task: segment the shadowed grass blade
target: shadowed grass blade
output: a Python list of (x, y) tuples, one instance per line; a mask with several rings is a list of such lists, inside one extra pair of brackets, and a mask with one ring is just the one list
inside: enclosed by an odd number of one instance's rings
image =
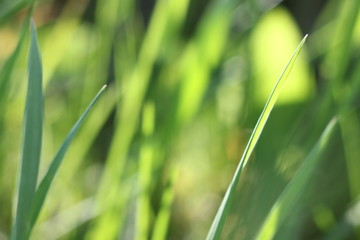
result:
[(284, 70), (280, 77), (276, 83), (274, 89), (270, 95), (261, 115), (260, 116), (250, 138), (246, 148), (239, 163), (232, 180), (229, 186), (221, 204), (207, 236), (207, 240), (220, 239), (221, 233), (226, 220), (237, 184), (242, 170), (248, 161), (255, 146), (264, 128), (266, 122), (273, 108), (283, 86), (302, 48), (307, 37), (307, 34), (300, 43)]
[(63, 143), (53, 159), (49, 168), (46, 174), (42, 180), (36, 192), (35, 200), (32, 213), (31, 220), (31, 227), (33, 227), (38, 217), (48, 192), (51, 184), (59, 168), (70, 145), (75, 135), (78, 131), (80, 127), (83, 123), (86, 117), (91, 109), (97, 101), (107, 86), (105, 85), (97, 94), (88, 106), (82, 115), (71, 129)]
[(303, 193), (303, 191), (307, 185), (309, 179), (316, 168), (327, 145), (334, 130), (337, 120), (335, 117), (328, 125), (321, 136), (317, 143), (309, 154), (304, 161), (304, 162), (294, 177), (290, 182), (278, 199), (266, 219), (258, 234), (257, 239), (259, 240), (263, 239), (265, 240), (272, 239), (276, 233), (277, 227), (281, 225), (286, 218), (287, 214), (291, 213), (291, 211), (299, 198)]
[(37, 181), (39, 163), (41, 151), (42, 137), (43, 107), (42, 82), (42, 67), (37, 38), (35, 26), (33, 22), (31, 24), (31, 33), (30, 48), (28, 68), (28, 86), (24, 120), (23, 139), (23, 145), (20, 175), (18, 200), (15, 224), (12, 231), (12, 235), (11, 239), (27, 239), (30, 231), (30, 220), (32, 205), (34, 200)]

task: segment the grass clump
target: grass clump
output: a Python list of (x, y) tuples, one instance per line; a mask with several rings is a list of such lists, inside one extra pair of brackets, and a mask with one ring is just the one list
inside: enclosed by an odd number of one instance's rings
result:
[(17, 203), (15, 223), (12, 229), (11, 239), (29, 239), (33, 227), (40, 213), (51, 184), (74, 137), (85, 118), (104, 90), (106, 86), (104, 86), (92, 101), (83, 114), (70, 131), (68, 135), (50, 165), (48, 171), (41, 181), (38, 187), (37, 184), (42, 142), (43, 114), (44, 116), (43, 108), (42, 77), (42, 66), (35, 25), (34, 22), (31, 22), (31, 30), (28, 73), (28, 86), (24, 120), (23, 135), (23, 146), (21, 164), (21, 170), (19, 176), (18, 199)]

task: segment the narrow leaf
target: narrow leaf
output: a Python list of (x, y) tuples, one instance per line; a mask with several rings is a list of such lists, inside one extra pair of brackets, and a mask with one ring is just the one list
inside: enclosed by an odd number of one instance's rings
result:
[[(15, 0), (7, 0), (9, 1), (2, 2), (0, 6), (0, 24), (1, 24), (7, 20), (12, 16), (17, 13), (23, 9), (28, 5), (30, 1), (26, 0), (21, 0), (17, 1)], [(34, 2), (33, 0), (31, 1)]]
[(322, 153), (323, 154), (332, 134), (334, 131), (334, 127), (337, 120), (334, 118), (328, 125), (321, 136), (317, 143), (309, 154), (304, 161), (304, 162), (278, 199), (274, 205), (271, 211), (265, 220), (258, 234), (257, 239), (260, 240), (264, 239), (265, 240), (272, 239), (276, 233), (278, 227), (283, 223), (287, 216), (287, 214), (293, 212), (291, 211), (295, 206), (297, 201), (300, 197), (305, 189), (313, 172), (320, 161)]
[(46, 174), (42, 180), (36, 192), (35, 201), (33, 205), (33, 208), (31, 222), (31, 227), (33, 227), (38, 217), (52, 182), (59, 168), (70, 145), (80, 127), (83, 123), (86, 117), (91, 109), (97, 101), (107, 86), (105, 84), (97, 94), (88, 106), (82, 115), (75, 124), (70, 131), (53, 159), (49, 168)]
[(276, 83), (272, 92), (269, 97), (261, 115), (260, 116), (256, 125), (249, 140), (246, 148), (238, 165), (232, 180), (228, 188), (214, 220), (207, 236), (207, 240), (220, 239), (221, 233), (227, 217), (239, 178), (244, 167), (248, 161), (259, 138), (264, 128), (266, 122), (271, 112), (289, 74), (305, 42), (307, 35), (306, 35), (301, 42), (293, 54), (287, 65)]
[(30, 48), (28, 68), (28, 83), (27, 96), (25, 108), (23, 135), (23, 145), (20, 175), (20, 179), (18, 188), (19, 190), (15, 223), (12, 234), (12, 239), (27, 239), (30, 229), (30, 219), (31, 209), (35, 195), (35, 191), (37, 182), (38, 170), (41, 151), (42, 135), (43, 107), (42, 82), (42, 68), (35, 26), (33, 22), (31, 24), (31, 33)]

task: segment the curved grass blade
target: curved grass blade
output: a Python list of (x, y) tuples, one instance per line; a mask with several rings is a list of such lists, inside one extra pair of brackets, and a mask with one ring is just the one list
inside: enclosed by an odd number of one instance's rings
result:
[(249, 140), (246, 148), (238, 165), (232, 180), (228, 188), (224, 197), (209, 231), (206, 239), (209, 240), (220, 239), (221, 233), (227, 217), (233, 197), (235, 190), (237, 186), (240, 175), (244, 167), (248, 161), (255, 146), (263, 130), (267, 120), (272, 110), (284, 84), (305, 42), (307, 34), (300, 43), (288, 63), (275, 85), (260, 116), (256, 125)]
[(53, 159), (49, 168), (46, 174), (42, 180), (36, 192), (35, 199), (32, 210), (31, 223), (31, 227), (33, 227), (38, 217), (48, 192), (51, 184), (59, 168), (70, 145), (75, 135), (78, 131), (80, 127), (83, 123), (86, 117), (91, 109), (97, 101), (106, 88), (106, 85), (102, 87), (102, 88), (87, 107), (85, 111), (72, 128), (65, 139), (60, 148)]
[(30, 48), (28, 68), (28, 86), (26, 103), (25, 108), (24, 126), (23, 133), (23, 145), (19, 185), (18, 187), (19, 191), (15, 224), (12, 230), (12, 234), (11, 239), (27, 239), (30, 231), (30, 225), (31, 210), (35, 196), (35, 191), (37, 182), (39, 162), (41, 153), (42, 133), (43, 109), (42, 80), (42, 67), (35, 26), (33, 22), (31, 24), (31, 31)]
[(307, 185), (308, 182), (312, 174), (316, 168), (321, 159), (321, 155), (323, 154), (334, 131), (337, 120), (338, 119), (334, 118), (330, 122), (322, 134), (320, 138), (309, 154), (304, 161), (304, 162), (278, 199), (274, 205), (271, 211), (265, 220), (258, 234), (256, 239), (261, 240), (268, 240), (273, 238), (276, 233), (277, 227), (281, 225), (289, 214), (296, 204), (296, 201), (299, 199)]
[(171, 171), (171, 175), (167, 185), (161, 198), (161, 205), (160, 210), (154, 224), (154, 227), (151, 240), (165, 240), (167, 236), (167, 232), (169, 227), (171, 214), (171, 207), (174, 200), (174, 191), (175, 193), (174, 183), (178, 177), (178, 168), (174, 167)]

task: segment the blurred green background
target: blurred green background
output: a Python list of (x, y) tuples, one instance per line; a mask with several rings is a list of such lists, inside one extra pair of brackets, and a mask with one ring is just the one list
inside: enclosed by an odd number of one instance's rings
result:
[[(43, 64), (45, 107), (43, 142), (40, 177), (44, 175), (52, 157), (73, 124), (102, 85), (109, 84), (109, 88), (89, 116), (69, 151), (49, 193), (45, 206), (32, 234), (32, 239), (204, 239), (252, 131), (272, 88), (302, 37), (308, 33), (309, 37), (267, 124), (253, 155), (240, 180), (240, 186), (222, 235), (222, 239), (254, 239), (271, 208), (313, 147), (330, 120), (335, 116), (339, 119), (334, 136), (324, 149), (306, 187), (296, 199), (296, 205), (287, 213), (287, 221), (275, 227), (275, 239), (360, 239), (360, 123), (359, 119), (360, 87), (360, 1), (356, 0), (156, 0), (46, 0), (37, 2), (33, 15), (38, 31)], [(0, 239), (6, 239), (11, 230), (20, 149), (26, 85), (29, 31), (22, 30), (29, 0), (0, 0), (0, 87)], [(11, 72), (3, 71), (10, 60), (15, 62)]]

